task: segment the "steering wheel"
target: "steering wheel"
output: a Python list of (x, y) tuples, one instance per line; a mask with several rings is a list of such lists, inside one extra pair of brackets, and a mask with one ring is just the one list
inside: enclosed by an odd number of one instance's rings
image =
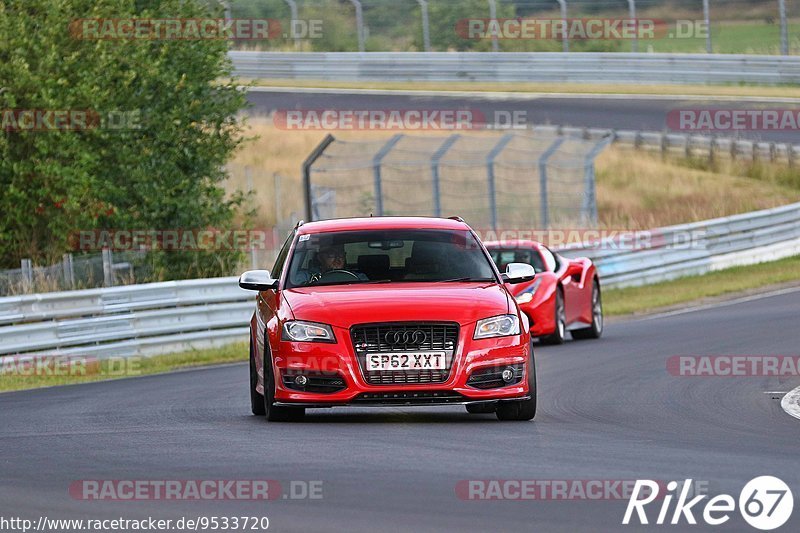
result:
[(359, 279), (358, 275), (350, 271), (342, 269), (336, 269), (323, 272), (315, 282), (321, 282), (319, 281), (330, 282), (343, 282), (351, 280), (357, 280)]

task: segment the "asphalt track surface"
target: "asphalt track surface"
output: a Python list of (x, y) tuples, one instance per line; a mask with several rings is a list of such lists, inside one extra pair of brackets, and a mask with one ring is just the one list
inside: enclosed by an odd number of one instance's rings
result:
[[(657, 98), (584, 96), (576, 97), (541, 96), (532, 98), (489, 99), (477, 93), (473, 96), (423, 96), (411, 95), (329, 94), (322, 92), (291, 93), (286, 90), (272, 91), (264, 87), (248, 93), (247, 97), (252, 105), (251, 114), (267, 114), (274, 111), (299, 109), (314, 110), (332, 109), (339, 110), (464, 110), (479, 111), (492, 122), (496, 112), (507, 113), (524, 110), (527, 123), (531, 125), (544, 124), (568, 126), (650, 131), (660, 132), (667, 130), (667, 117), (670, 110), (691, 109), (759, 109), (763, 108), (796, 109), (797, 104), (752, 101), (723, 101), (708, 99)], [(797, 131), (743, 131), (738, 134), (723, 132), (718, 136), (775, 142), (798, 142)]]
[[(207, 516), (268, 516), (274, 531), (607, 531), (640, 529), (620, 526), (626, 501), (463, 501), (456, 496), (458, 480), (487, 479), (596, 480), (695, 480), (708, 482), (709, 493), (738, 495), (747, 480), (762, 475), (777, 475), (793, 488), (797, 508), (800, 485), (800, 423), (780, 409), (780, 396), (764, 392), (788, 391), (800, 385), (797, 379), (676, 377), (666, 372), (666, 359), (673, 355), (750, 354), (797, 354), (799, 343), (800, 290), (788, 293), (670, 316), (608, 324), (604, 339), (537, 348), (540, 408), (534, 422), (500, 422), (492, 415), (469, 415), (460, 406), (310, 410), (305, 423), (271, 424), (249, 413), (247, 364), (242, 364), (110, 382), (0, 394), (0, 516), (64, 518), (171, 518)], [(279, 479), (286, 494), (290, 480), (322, 480), (324, 498), (315, 500), (237, 501), (81, 501), (68, 495), (71, 482), (84, 479), (149, 480), (188, 479)], [(754, 531), (735, 513), (727, 524), (713, 529), (719, 531)], [(800, 521), (798, 508), (781, 531), (797, 531)], [(687, 524), (666, 529), (684, 532)]]

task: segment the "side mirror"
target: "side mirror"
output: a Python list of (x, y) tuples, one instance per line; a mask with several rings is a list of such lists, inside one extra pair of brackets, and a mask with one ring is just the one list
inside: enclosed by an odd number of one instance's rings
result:
[(515, 284), (527, 282), (533, 280), (536, 274), (534, 267), (525, 263), (509, 263), (506, 268), (506, 272), (501, 276), (506, 283)]
[(253, 270), (244, 272), (239, 279), (239, 286), (243, 289), (247, 290), (262, 291), (273, 289), (277, 289), (278, 284), (278, 280), (272, 278), (270, 272), (266, 270)]

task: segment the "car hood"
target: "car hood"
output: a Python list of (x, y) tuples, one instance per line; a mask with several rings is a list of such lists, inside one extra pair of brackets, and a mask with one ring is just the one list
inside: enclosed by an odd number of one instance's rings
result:
[(372, 322), (418, 321), (450, 321), (465, 325), (487, 317), (508, 313), (513, 307), (508, 294), (502, 286), (492, 283), (472, 283), (451, 282), (447, 283), (397, 283), (374, 285), (347, 285), (285, 289), (284, 296), (296, 319), (325, 323), (344, 328), (357, 324)]

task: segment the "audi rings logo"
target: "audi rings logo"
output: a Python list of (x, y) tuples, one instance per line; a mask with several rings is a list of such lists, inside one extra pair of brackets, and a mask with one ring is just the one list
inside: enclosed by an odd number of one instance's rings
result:
[(392, 345), (422, 345), (427, 339), (427, 333), (421, 330), (407, 330), (401, 331), (393, 331), (387, 332), (384, 338), (387, 344)]

